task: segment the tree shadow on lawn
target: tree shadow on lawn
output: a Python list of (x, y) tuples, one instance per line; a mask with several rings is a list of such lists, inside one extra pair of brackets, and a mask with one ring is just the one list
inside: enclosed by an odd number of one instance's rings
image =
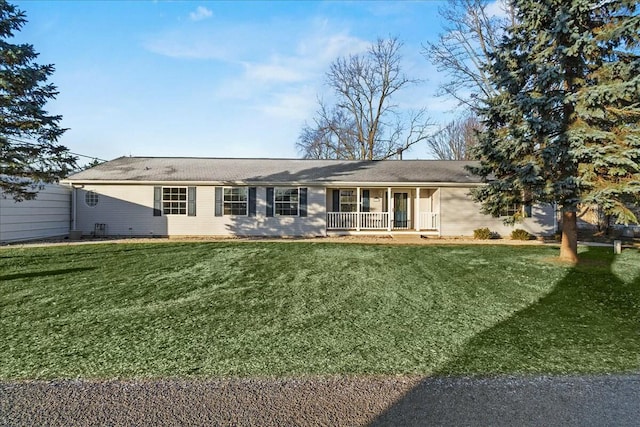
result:
[(84, 271), (96, 270), (96, 267), (77, 267), (75, 268), (71, 268), (55, 270), (38, 271), (30, 272), (24, 272), (4, 275), (0, 275), (0, 280), (4, 281), (20, 279), (25, 278), (44, 277), (51, 276), (62, 275)]
[[(393, 425), (399, 422), (403, 425), (446, 424), (449, 416), (441, 407), (458, 412), (459, 418), (450, 418), (453, 423), (476, 424), (479, 416), (497, 421), (514, 413), (514, 408), (527, 408), (527, 402), (515, 402), (521, 399), (515, 386), (495, 387), (495, 381), (508, 382), (508, 375), (573, 375), (577, 374), (640, 373), (640, 274), (627, 284), (611, 270), (616, 255), (592, 248), (581, 254), (580, 263), (571, 269), (552, 291), (535, 303), (472, 338), (459, 353), (442, 366), (432, 378), (427, 378), (375, 420), (372, 425)], [(548, 399), (548, 405), (562, 405), (562, 394), (556, 390), (556, 400)], [(441, 385), (457, 381), (470, 382), (456, 389)], [(585, 420), (584, 415), (575, 412), (574, 417)], [(467, 375), (482, 375), (474, 378), (459, 378)], [(534, 395), (545, 388), (533, 389)]]
[(19, 259), (56, 259), (62, 256), (56, 249), (64, 250), (66, 256), (73, 256), (77, 257), (109, 254), (110, 256), (135, 254), (139, 252), (146, 254), (172, 254), (179, 250), (179, 246), (196, 244), (203, 245), (222, 245), (226, 242), (167, 242), (162, 240), (146, 242), (140, 242), (114, 241), (106, 238), (106, 240), (93, 242), (87, 244), (26, 248), (27, 252), (23, 252), (16, 254), (8, 251), (17, 251), (26, 249), (24, 248), (11, 248), (13, 247), (0, 248), (0, 260)]

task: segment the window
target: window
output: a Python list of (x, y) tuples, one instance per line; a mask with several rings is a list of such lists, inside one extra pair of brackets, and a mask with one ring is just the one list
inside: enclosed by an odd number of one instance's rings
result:
[(522, 215), (522, 205), (519, 203), (513, 203), (515, 204), (510, 204), (507, 208), (502, 210), (500, 214), (500, 216), (507, 216)]
[(299, 212), (299, 188), (275, 188), (274, 195), (275, 216), (297, 216)]
[(99, 198), (98, 194), (92, 191), (88, 191), (85, 195), (85, 202), (87, 206), (94, 207), (98, 204)]
[(224, 215), (247, 215), (248, 200), (247, 193), (247, 188), (239, 187), (233, 188), (223, 188), (223, 209)]
[(340, 190), (340, 212), (357, 212), (357, 197), (356, 190)]
[(162, 187), (162, 204), (163, 214), (168, 215), (187, 215), (187, 187)]

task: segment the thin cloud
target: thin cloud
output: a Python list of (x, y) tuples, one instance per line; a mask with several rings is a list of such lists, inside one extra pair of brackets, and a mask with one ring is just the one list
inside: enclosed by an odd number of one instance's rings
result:
[(200, 21), (206, 19), (207, 19), (213, 16), (213, 12), (209, 9), (203, 6), (198, 6), (195, 11), (194, 11), (189, 14), (189, 18), (193, 21)]
[(287, 66), (275, 63), (258, 64), (250, 63), (245, 63), (245, 78), (251, 80), (255, 80), (263, 82), (276, 82), (289, 83), (303, 81), (306, 77), (301, 72), (294, 67)]
[(223, 34), (218, 31), (203, 29), (196, 29), (192, 31), (183, 29), (179, 29), (157, 34), (147, 36), (143, 39), (142, 44), (145, 49), (156, 54), (177, 59), (199, 59), (204, 60), (209, 59), (225, 61), (232, 61), (237, 51), (236, 46), (232, 46), (228, 44), (217, 42), (230, 36), (234, 36), (236, 34)]
[(269, 117), (288, 120), (299, 121), (301, 122), (311, 114), (316, 106), (315, 95), (310, 87), (305, 87), (287, 92), (268, 94), (261, 99), (261, 103), (258, 104), (253, 108)]

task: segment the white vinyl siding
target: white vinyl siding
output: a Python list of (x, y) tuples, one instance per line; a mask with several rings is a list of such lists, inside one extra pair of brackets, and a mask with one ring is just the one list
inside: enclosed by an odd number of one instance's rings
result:
[(71, 217), (71, 189), (65, 186), (50, 184), (40, 191), (36, 199), (19, 202), (14, 202), (10, 195), (4, 198), (0, 193), (0, 242), (11, 242), (64, 236), (68, 235)]
[(93, 232), (96, 223), (106, 223), (106, 234), (114, 236), (304, 236), (321, 236), (326, 234), (325, 188), (321, 187), (308, 187), (307, 196), (307, 217), (289, 216), (266, 217), (266, 187), (256, 187), (256, 216), (215, 216), (215, 185), (202, 185), (196, 187), (197, 197), (196, 204), (197, 216), (179, 215), (153, 216), (153, 185), (111, 185), (85, 184), (84, 188), (77, 190), (79, 200), (84, 200), (86, 190), (99, 192), (100, 202), (95, 208), (90, 208), (84, 203), (78, 203), (78, 227), (86, 236)]
[(470, 195), (470, 188), (450, 187), (441, 187), (439, 201), (441, 236), (472, 236), (475, 229), (487, 227), (492, 231), (499, 233), (503, 237), (508, 238), (512, 230), (518, 228), (524, 229), (534, 235), (539, 236), (551, 235), (555, 232), (554, 227), (554, 214), (552, 205), (534, 205), (531, 217), (517, 223), (513, 226), (508, 226), (503, 223), (503, 218), (497, 218), (480, 213), (481, 206), (473, 201)]

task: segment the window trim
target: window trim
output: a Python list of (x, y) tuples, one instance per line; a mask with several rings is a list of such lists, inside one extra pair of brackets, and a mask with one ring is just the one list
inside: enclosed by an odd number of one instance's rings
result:
[(505, 217), (522, 216), (524, 213), (524, 204), (519, 202), (515, 203), (513, 203), (509, 205), (509, 207), (502, 209), (500, 213), (500, 217)]
[[(339, 191), (339, 212), (343, 212), (350, 213), (358, 212), (358, 204), (357, 189), (347, 188), (340, 188)], [(344, 197), (353, 197), (353, 202), (349, 202), (347, 203), (343, 202), (343, 192), (348, 192), (353, 193), (349, 196)], [(352, 206), (354, 210), (343, 210), (343, 206)]]
[[(99, 194), (92, 190), (90, 190), (85, 193), (85, 199), (84, 197), (85, 204), (87, 207), (94, 208), (98, 205), (99, 201)], [(92, 196), (92, 200), (96, 201), (92, 204), (89, 203), (88, 198), (90, 196)]]
[[(273, 196), (273, 217), (300, 217), (300, 187), (274, 187)], [(293, 202), (289, 201), (288, 202), (282, 201), (277, 201), (278, 191), (281, 190), (295, 190), (297, 195), (296, 200), (296, 214), (286, 214), (278, 213), (278, 204), (283, 204), (285, 203), (290, 205)]]
[[(175, 216), (173, 215), (180, 216), (188, 216), (188, 186), (161, 186), (161, 211), (163, 216), (170, 216), (168, 215)], [(169, 200), (165, 200), (165, 189), (179, 189), (184, 190), (184, 196), (185, 196), (184, 200), (175, 200), (177, 201)], [(167, 213), (165, 209), (165, 203), (171, 203), (174, 202), (184, 204), (184, 213)], [(177, 209), (181, 210), (180, 208)]]
[[(249, 216), (249, 187), (237, 186), (226, 186), (222, 188), (222, 216)], [(232, 190), (234, 189), (243, 190), (245, 199), (244, 201), (238, 201), (228, 200), (230, 201), (225, 200), (225, 190), (229, 189)], [(245, 206), (245, 213), (243, 214), (226, 213), (226, 203), (231, 205), (235, 204), (239, 204), (244, 202)]]

